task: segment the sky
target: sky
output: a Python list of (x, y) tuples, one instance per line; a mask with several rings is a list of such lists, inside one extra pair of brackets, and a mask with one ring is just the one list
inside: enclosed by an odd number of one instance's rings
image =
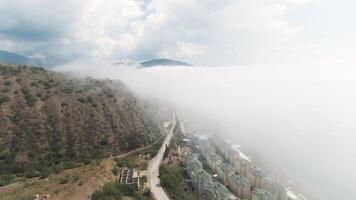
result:
[(348, 0), (335, 1), (329, 0), (119, 0), (66, 0), (55, 2), (47, 0), (1, 0), (0, 5), (0, 43), (1, 49), (33, 57), (46, 58), (55, 58), (67, 62), (84, 61), (144, 60), (154, 58), (167, 58), (185, 61), (197, 65), (211, 66), (228, 65), (278, 64), (291, 63), (353, 62), (356, 49), (356, 26), (354, 26), (356, 15), (353, 9), (356, 5), (356, 1)]

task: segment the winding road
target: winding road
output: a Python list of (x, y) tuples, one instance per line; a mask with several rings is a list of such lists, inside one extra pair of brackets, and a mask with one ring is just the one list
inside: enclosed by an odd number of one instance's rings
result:
[(169, 200), (168, 196), (163, 189), (160, 184), (159, 175), (159, 168), (163, 159), (164, 154), (166, 146), (167, 144), (168, 146), (170, 142), (173, 135), (174, 129), (176, 126), (176, 120), (171, 120), (171, 125), (169, 129), (166, 137), (159, 151), (155, 157), (150, 161), (148, 168), (148, 182), (151, 190), (152, 196), (153, 196), (155, 200)]

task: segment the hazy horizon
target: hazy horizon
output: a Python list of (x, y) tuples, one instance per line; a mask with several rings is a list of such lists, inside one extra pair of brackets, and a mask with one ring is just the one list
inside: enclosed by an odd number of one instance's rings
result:
[(356, 29), (353, 25), (356, 17), (353, 9), (356, 5), (355, 1), (349, 0), (335, 1), (325, 0), (181, 0), (64, 0), (59, 3), (54, 3), (47, 0), (1, 0), (0, 5), (0, 49), (36, 58), (52, 58), (68, 63), (79, 61), (97, 61), (104, 60), (113, 62), (117, 60), (145, 60), (153, 58), (168, 58), (188, 62), (195, 65), (210, 66), (224, 66), (248, 65), (335, 62), (355, 60)]

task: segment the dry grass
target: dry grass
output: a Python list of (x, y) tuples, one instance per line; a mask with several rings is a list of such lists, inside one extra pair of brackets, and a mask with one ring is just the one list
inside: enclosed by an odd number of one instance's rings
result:
[(0, 188), (0, 200), (15, 200), (28, 199), (36, 193), (45, 194), (50, 194), (50, 199), (57, 200), (65, 200), (90, 199), (90, 194), (101, 187), (107, 182), (112, 181), (116, 178), (111, 171), (116, 162), (108, 159), (103, 161), (98, 165), (89, 165), (68, 170), (66, 170), (59, 174), (51, 176), (43, 180), (33, 179), (20, 183), (15, 183), (5, 187)]

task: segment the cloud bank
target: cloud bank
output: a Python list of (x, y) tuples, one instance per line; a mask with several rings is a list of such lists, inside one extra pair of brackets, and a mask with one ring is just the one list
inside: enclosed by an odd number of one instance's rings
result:
[[(36, 57), (55, 57), (66, 61), (83, 60), (95, 60), (148, 59), (158, 57), (163, 57), (176, 59), (204, 65), (223, 65), (269, 63), (318, 62), (322, 59), (350, 59), (355, 41), (355, 31), (352, 27), (345, 29), (340, 33), (332, 34), (327, 27), (331, 26), (338, 30), (340, 24), (350, 22), (354, 16), (349, 9), (344, 9), (355, 4), (350, 1), (346, 1), (340, 9), (334, 9), (338, 18), (330, 19), (329, 9), (336, 7), (334, 2), (311, 0), (269, 0), (265, 1), (253, 0), (103, 0), (83, 0), (54, 2), (46, 0), (1, 0), (0, 5), (0, 44), (4, 50), (13, 51)], [(342, 37), (345, 42), (332, 42)]]

